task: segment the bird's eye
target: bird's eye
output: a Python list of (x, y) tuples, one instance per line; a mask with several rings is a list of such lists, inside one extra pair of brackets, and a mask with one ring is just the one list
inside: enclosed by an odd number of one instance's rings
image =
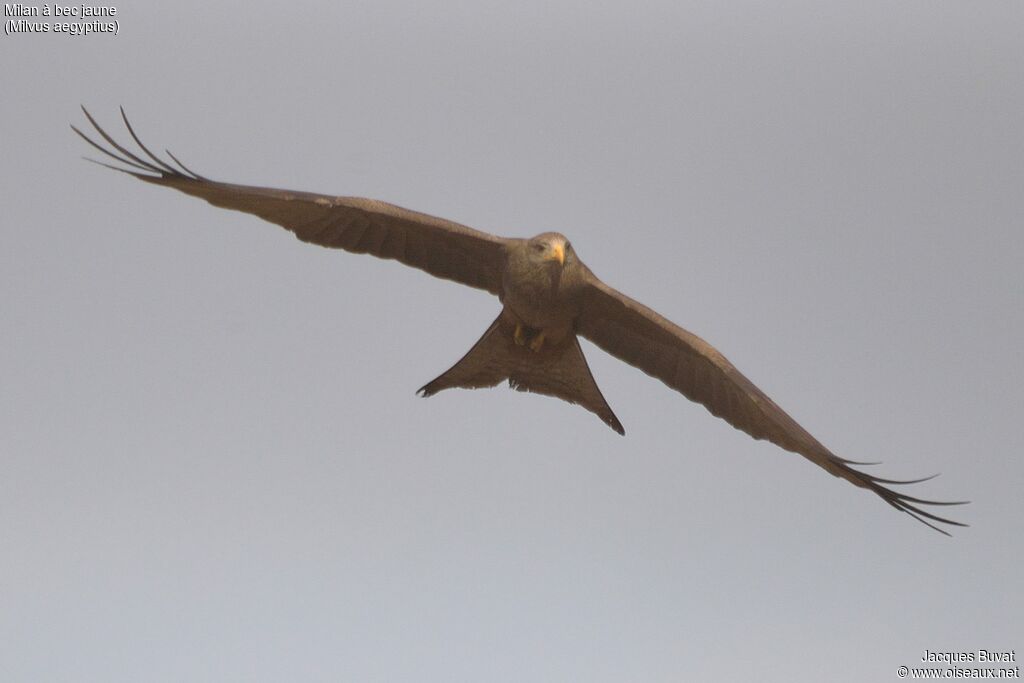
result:
[(533, 249), (538, 252), (542, 252), (545, 250), (545, 246), (541, 243), (536, 243), (533, 245)]

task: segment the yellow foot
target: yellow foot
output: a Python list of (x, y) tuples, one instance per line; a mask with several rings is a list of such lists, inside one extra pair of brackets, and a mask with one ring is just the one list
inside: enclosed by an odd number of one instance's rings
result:
[(516, 345), (520, 346), (524, 346), (526, 343), (526, 337), (522, 324), (517, 323), (515, 328), (514, 335), (514, 341)]
[(544, 331), (541, 331), (531, 340), (530, 345), (531, 350), (538, 353), (541, 349), (545, 340), (545, 335)]

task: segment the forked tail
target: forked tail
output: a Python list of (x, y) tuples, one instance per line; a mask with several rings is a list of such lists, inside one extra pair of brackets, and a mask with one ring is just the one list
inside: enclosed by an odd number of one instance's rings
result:
[(479, 388), (492, 387), (506, 380), (513, 389), (553, 396), (581, 406), (595, 414), (619, 434), (624, 434), (623, 427), (608, 405), (594, 380), (575, 334), (570, 334), (557, 345), (547, 346), (536, 352), (525, 346), (518, 346), (514, 340), (514, 328), (503, 315), (499, 315), (473, 347), (451, 368), (419, 390), (420, 395), (427, 397), (448, 388)]

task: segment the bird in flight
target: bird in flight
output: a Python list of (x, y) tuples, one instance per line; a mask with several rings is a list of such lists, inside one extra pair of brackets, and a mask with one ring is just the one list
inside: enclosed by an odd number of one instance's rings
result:
[(843, 459), (832, 453), (751, 382), (707, 342), (604, 283), (579, 258), (567, 237), (551, 231), (527, 239), (498, 237), (459, 224), (375, 200), (224, 183), (194, 173), (167, 150), (170, 161), (162, 160), (142, 143), (121, 108), (123, 123), (142, 156), (125, 148), (104, 131), (83, 106), (85, 116), (109, 148), (102, 146), (73, 125), (72, 129), (92, 146), (121, 165), (96, 162), (153, 184), (173, 188), (223, 208), (247, 212), (289, 230), (304, 242), (398, 261), (437, 277), (485, 290), (498, 297), (502, 310), (477, 342), (457, 363), (418, 391), (426, 397), (448, 388), (490, 388), (506, 380), (513, 389), (551, 395), (590, 410), (620, 435), (625, 431), (595, 383), (577, 338), (582, 336), (612, 355), (654, 377), (755, 439), (764, 439), (804, 457), (834, 475), (876, 494), (890, 505), (943, 534), (950, 535), (936, 524), (967, 526), (929, 511), (922, 507), (964, 504), (920, 499), (894, 490), (888, 486), (918, 483), (929, 478), (901, 481), (879, 478), (853, 467), (872, 464)]

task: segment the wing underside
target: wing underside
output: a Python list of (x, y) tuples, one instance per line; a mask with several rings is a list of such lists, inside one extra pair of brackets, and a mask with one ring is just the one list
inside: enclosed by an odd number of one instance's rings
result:
[(140, 149), (137, 154), (114, 140), (83, 107), (86, 116), (107, 146), (100, 144), (73, 125), (73, 130), (96, 149), (121, 165), (95, 162), (153, 184), (170, 187), (205, 200), (215, 206), (249, 213), (288, 229), (301, 240), (318, 245), (395, 260), (438, 277), (499, 294), (508, 240), (452, 222), (375, 200), (225, 183), (211, 180), (192, 171), (167, 150), (168, 160), (163, 160), (142, 143), (122, 110), (122, 119), (129, 134)]
[(949, 534), (934, 524), (968, 526), (935, 514), (921, 507), (959, 505), (965, 502), (947, 502), (922, 499), (893, 490), (890, 486), (919, 483), (933, 477), (911, 480), (884, 479), (867, 473), (853, 467), (877, 464), (846, 460), (833, 454), (741, 373), (720, 353), (705, 341), (664, 318), (652, 310), (615, 290), (589, 273), (590, 281), (583, 313), (579, 321), (579, 333), (609, 353), (649, 374), (690, 399), (705, 406), (711, 413), (755, 438), (767, 440), (785, 449), (799, 454), (836, 476), (873, 492), (894, 507), (943, 534)]

